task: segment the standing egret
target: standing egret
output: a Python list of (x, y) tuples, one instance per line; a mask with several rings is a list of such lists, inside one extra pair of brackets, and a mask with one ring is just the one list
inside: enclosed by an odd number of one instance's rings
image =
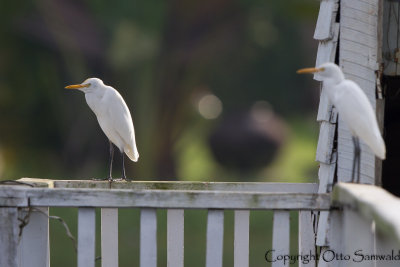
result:
[(307, 68), (298, 70), (297, 73), (301, 74), (306, 73), (318, 73), (322, 79), (330, 102), (336, 107), (340, 116), (349, 128), (352, 135), (352, 139), (354, 144), (354, 154), (352, 174), (352, 182), (355, 182), (355, 169), (357, 164), (357, 182), (360, 182), (360, 149), (359, 138), (367, 144), (378, 158), (385, 159), (386, 150), (384, 142), (379, 129), (375, 113), (367, 97), (360, 87), (353, 81), (345, 79), (344, 75), (340, 68), (335, 63), (325, 63), (316, 68)]
[(134, 128), (130, 112), (125, 102), (119, 92), (112, 87), (104, 84), (103, 81), (97, 78), (90, 78), (79, 84), (66, 86), (65, 89), (77, 89), (85, 93), (86, 102), (95, 114), (101, 128), (109, 140), (110, 144), (110, 155), (109, 168), (110, 170), (108, 179), (112, 181), (112, 167), (114, 151), (113, 143), (120, 150), (122, 157), (122, 179), (126, 180), (124, 160), (124, 152), (132, 161), (136, 162), (139, 158), (139, 154), (136, 146)]

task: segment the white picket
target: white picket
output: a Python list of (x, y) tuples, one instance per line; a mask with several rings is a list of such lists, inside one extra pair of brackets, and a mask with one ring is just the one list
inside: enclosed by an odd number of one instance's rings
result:
[(184, 209), (168, 209), (167, 214), (167, 267), (183, 267), (184, 265)]
[(118, 265), (118, 208), (102, 208), (101, 211), (101, 263), (102, 267), (117, 267)]
[[(290, 211), (275, 210), (273, 220), (273, 259), (277, 259), (279, 255), (282, 256), (289, 255), (290, 251)], [(277, 260), (272, 263), (272, 267), (278, 267), (283, 266), (283, 262)]]
[(218, 210), (208, 209), (207, 232), (207, 237), (206, 260), (206, 267), (222, 267), (223, 257), (223, 246), (224, 224), (224, 210)]
[(235, 210), (234, 215), (234, 267), (249, 267), (249, 220), (250, 210)]
[(0, 207), (0, 266), (14, 267), (18, 267), (17, 256), (17, 250), (19, 230), (18, 212), (18, 208), (8, 208)]
[(47, 207), (38, 207), (30, 210), (25, 210), (21, 212), (20, 217), (27, 217), (28, 224), (23, 228), (22, 235), (20, 241), (18, 245), (18, 257), (19, 267), (44, 266), (50, 266), (50, 255), (49, 232), (49, 220), (48, 216), (49, 208)]
[(142, 208), (140, 216), (140, 267), (157, 267), (157, 210), (152, 208)]
[(95, 208), (79, 208), (78, 211), (78, 267), (95, 267)]

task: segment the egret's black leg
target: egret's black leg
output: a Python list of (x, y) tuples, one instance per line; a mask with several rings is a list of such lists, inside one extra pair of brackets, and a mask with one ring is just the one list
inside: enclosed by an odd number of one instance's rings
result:
[(113, 161), (114, 151), (114, 147), (111, 141), (109, 141), (110, 145), (109, 151), (110, 151), (109, 169), (109, 175), (108, 180), (111, 181), (112, 181), (112, 167)]
[(361, 160), (360, 162), (361, 158), (361, 150), (359, 140), (357, 137), (357, 183), (360, 183), (360, 166)]
[(360, 181), (360, 148), (359, 139), (356, 137), (352, 137), (354, 146), (354, 155), (353, 162), (352, 179), (353, 184), (354, 182), (359, 183)]
[(122, 160), (122, 179), (125, 180), (126, 180), (125, 168), (124, 159), (124, 152), (121, 152)]
[(353, 182), (355, 181), (355, 177), (356, 161), (356, 149), (357, 151), (356, 144), (356, 137), (352, 137), (354, 148), (353, 160), (352, 171), (352, 177), (351, 181)]

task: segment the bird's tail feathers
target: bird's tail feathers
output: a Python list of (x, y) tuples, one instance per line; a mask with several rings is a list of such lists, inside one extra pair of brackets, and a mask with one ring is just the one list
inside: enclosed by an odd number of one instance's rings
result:
[(386, 149), (384, 141), (382, 137), (379, 133), (375, 140), (377, 141), (371, 146), (371, 148), (376, 156), (382, 160), (384, 160), (386, 157)]
[(133, 148), (131, 146), (127, 147), (124, 151), (125, 153), (129, 158), (129, 159), (135, 162), (137, 162), (139, 157), (139, 154), (137, 149), (135, 145)]

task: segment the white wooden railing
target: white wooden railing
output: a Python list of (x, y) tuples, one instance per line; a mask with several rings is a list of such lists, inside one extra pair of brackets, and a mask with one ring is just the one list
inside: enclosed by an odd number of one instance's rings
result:
[[(377, 266), (379, 267), (400, 266), (400, 199), (395, 197), (386, 191), (379, 187), (371, 185), (340, 183), (334, 187), (332, 195), (332, 206), (340, 209), (335, 209), (331, 211), (330, 235), (329, 237), (330, 245), (330, 252), (325, 256), (332, 257), (334, 251), (340, 259), (334, 260), (328, 265), (321, 264), (321, 260), (319, 266)], [(329, 261), (328, 257), (325, 262)]]
[[(299, 254), (315, 252), (315, 237), (312, 220), (312, 211), (330, 210), (330, 196), (326, 194), (317, 194), (317, 184), (260, 183), (202, 183), (180, 182), (115, 182), (111, 183), (104, 181), (57, 181), (27, 178), (19, 180), (35, 187), (23, 185), (0, 185), (0, 266), (15, 267), (50, 266), (49, 222), (47, 216), (49, 207), (78, 207), (77, 267), (95, 267), (95, 207), (101, 208), (101, 263), (103, 267), (118, 267), (118, 208), (140, 208), (140, 267), (157, 267), (157, 209), (167, 209), (167, 267), (184, 267), (184, 209), (208, 209), (207, 232), (206, 267), (222, 266), (224, 222), (224, 209), (234, 210), (234, 267), (249, 267), (249, 214), (251, 210), (273, 210), (273, 247), (275, 255), (289, 255), (289, 238), (290, 210), (299, 210)], [(283, 266), (283, 261), (275, 261), (272, 266)], [(22, 228), (21, 238), (19, 235)]]

